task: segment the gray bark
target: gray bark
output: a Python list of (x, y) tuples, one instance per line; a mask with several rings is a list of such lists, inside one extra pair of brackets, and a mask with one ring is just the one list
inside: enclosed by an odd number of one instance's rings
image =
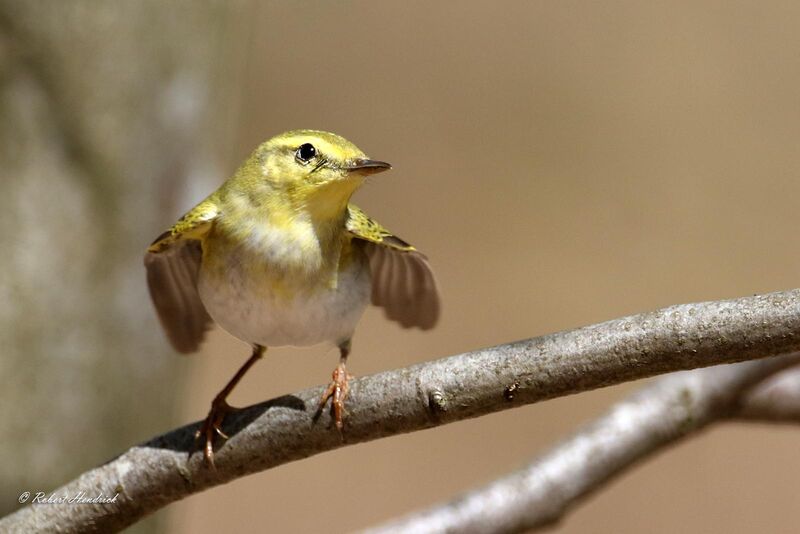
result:
[(800, 369), (794, 368), (778, 374), (765, 381), (746, 393), (739, 401), (739, 407), (731, 416), (736, 419), (747, 421), (797, 424), (800, 420)]
[[(526, 467), (442, 504), (366, 531), (370, 534), (420, 533), (470, 533), (493, 534), (531, 531), (550, 527), (585, 498), (643, 459), (715, 422), (746, 413), (749, 420), (792, 420), (788, 406), (799, 397), (790, 395), (776, 406), (765, 401), (770, 394), (759, 383), (751, 394), (747, 389), (767, 377), (799, 362), (800, 356), (794, 355), (672, 374), (662, 378), (615, 405), (609, 412)], [(775, 386), (771, 385), (772, 402), (777, 400)], [(794, 370), (782, 373), (796, 378), (798, 372)], [(800, 411), (795, 403), (793, 415)]]
[[(228, 418), (224, 429), (231, 439), (216, 452), (216, 471), (209, 470), (195, 451), (193, 435), (199, 423), (180, 428), (134, 447), (108, 463), (86, 473), (55, 491), (54, 495), (73, 495), (79, 492), (117, 497), (114, 503), (91, 505), (50, 504), (29, 506), (0, 521), (0, 529), (16, 532), (59, 527), (64, 531), (111, 531), (123, 528), (171, 502), (235, 478), (346, 445), (452, 422), (538, 401), (667, 372), (793, 353), (800, 349), (800, 289), (726, 301), (681, 305), (569, 331), (498, 346), (353, 380), (343, 441), (331, 427), (327, 413), (315, 420), (313, 411), (322, 389), (317, 387), (247, 408)], [(755, 367), (772, 369), (773, 363), (766, 362)], [(735, 392), (738, 383), (733, 379), (729, 385)]]

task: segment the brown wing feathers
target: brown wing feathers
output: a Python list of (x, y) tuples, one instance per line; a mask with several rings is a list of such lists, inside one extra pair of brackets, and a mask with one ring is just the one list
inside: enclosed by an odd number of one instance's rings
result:
[(173, 347), (180, 353), (191, 353), (198, 349), (211, 322), (211, 318), (208, 314), (199, 296), (197, 288), (197, 281), (202, 255), (201, 242), (194, 240), (178, 241), (162, 252), (148, 252), (145, 256), (145, 264), (147, 271), (148, 288), (163, 327)]
[(365, 241), (366, 251), (369, 257), (372, 280), (372, 304), (383, 307), (388, 318), (397, 321), (404, 327), (418, 327), (424, 330), (432, 328), (438, 320), (440, 304), (436, 283), (426, 257), (415, 250), (404, 251)]
[(408, 243), (393, 234), (372, 219), (356, 206), (351, 204), (348, 208), (346, 227), (353, 237), (363, 244), (364, 249), (369, 259), (372, 282), (372, 304), (383, 307), (388, 318), (398, 321), (404, 327), (419, 327), (423, 329), (430, 329), (436, 324), (440, 311), (439, 296), (434, 277), (426, 257)]

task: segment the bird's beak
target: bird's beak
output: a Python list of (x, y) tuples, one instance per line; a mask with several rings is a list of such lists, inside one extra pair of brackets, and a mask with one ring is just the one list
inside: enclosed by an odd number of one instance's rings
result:
[(379, 173), (388, 170), (392, 168), (390, 164), (382, 161), (361, 158), (352, 161), (345, 169), (349, 172), (355, 172), (367, 175)]

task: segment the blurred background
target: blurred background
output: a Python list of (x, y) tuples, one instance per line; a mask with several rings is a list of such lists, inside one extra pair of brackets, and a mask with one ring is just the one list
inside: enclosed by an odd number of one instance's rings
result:
[[(358, 329), (348, 369), (358, 376), (678, 303), (733, 297), (797, 287), (800, 265), (796, 234), (800, 186), (800, 5), (796, 2), (400, 2), (25, 2), (0, 1), (0, 247), (0, 419), (5, 423), (0, 439), (0, 514), (13, 511), (20, 492), (50, 489), (140, 441), (205, 415), (211, 399), (249, 355), (247, 346), (215, 330), (200, 354), (181, 358), (169, 349), (148, 299), (140, 257), (151, 240), (226, 178), (258, 143), (287, 129), (314, 128), (338, 132), (395, 169), (372, 179), (356, 196), (355, 203), (430, 256), (441, 286), (445, 315), (433, 332), (404, 331), (371, 308)], [(181, 533), (250, 532), (348, 532), (436, 502), (519, 467), (641, 384), (627, 384), (430, 430), (345, 448), (233, 482), (168, 507), (133, 530)], [(563, 532), (792, 532), (800, 519), (798, 431), (791, 427), (725, 423), (637, 466), (571, 512), (557, 528)], [(337, 360), (336, 350), (276, 348), (252, 370), (230, 400), (245, 405), (327, 381)]]

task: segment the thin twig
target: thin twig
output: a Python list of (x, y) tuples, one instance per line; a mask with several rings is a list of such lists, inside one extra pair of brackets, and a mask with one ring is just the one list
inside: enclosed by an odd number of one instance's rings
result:
[(312, 411), (322, 389), (314, 388), (247, 408), (230, 419), (224, 430), (232, 438), (216, 453), (216, 472), (205, 467), (199, 454), (189, 455), (194, 448), (193, 435), (199, 423), (182, 427), (131, 449), (104, 465), (87, 472), (54, 492), (58, 495), (92, 494), (119, 495), (114, 503), (98, 505), (43, 504), (28, 506), (0, 520), (0, 531), (117, 531), (167, 504), (213, 486), (249, 474), (346, 445), (436, 426), (517, 406), (667, 372), (786, 354), (800, 349), (800, 289), (732, 300), (680, 305), (565, 332), (494, 347), (367, 377), (353, 381), (343, 442), (331, 427), (327, 413), (315, 422)]

